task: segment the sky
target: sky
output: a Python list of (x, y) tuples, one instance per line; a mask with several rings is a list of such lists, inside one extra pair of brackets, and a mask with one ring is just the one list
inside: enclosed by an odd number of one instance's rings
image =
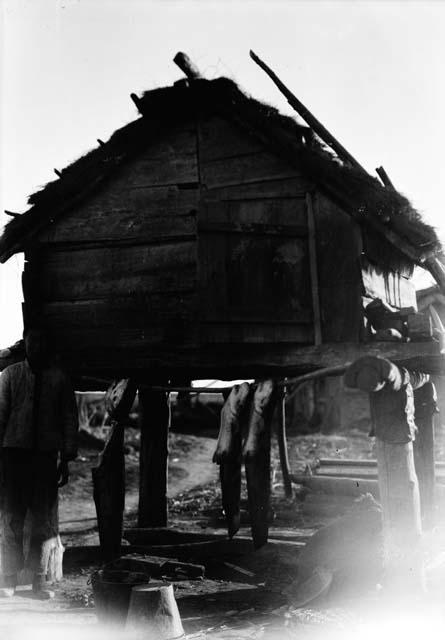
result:
[[(259, 2), (246, 0), (206, 1), (96, 0), (0, 0), (0, 55), (0, 227), (9, 220), (2, 210), (27, 211), (27, 196), (55, 177), (54, 168), (60, 169), (96, 145), (96, 138), (107, 139), (114, 130), (138, 116), (129, 94), (170, 84), (183, 75), (171, 61), (178, 50), (186, 51), (206, 78), (229, 76), (248, 93), (279, 108), (283, 113), (294, 113), (270, 80), (249, 58), (249, 49), (256, 51), (371, 174), (382, 164), (398, 189), (404, 192), (445, 239), (445, 221), (442, 215), (442, 192), (444, 181), (445, 111), (445, 1), (420, 1), (280, 1)], [(0, 267), (0, 348), (12, 343), (21, 336), (21, 256), (16, 256)]]

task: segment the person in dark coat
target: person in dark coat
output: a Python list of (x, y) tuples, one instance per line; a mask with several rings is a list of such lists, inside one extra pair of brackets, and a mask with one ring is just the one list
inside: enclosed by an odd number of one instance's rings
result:
[(69, 462), (77, 457), (78, 416), (75, 395), (67, 375), (50, 359), (46, 335), (39, 329), (29, 329), (24, 335), (26, 359), (7, 367), (0, 376), (0, 449), (2, 517), (1, 556), (2, 586), (0, 590), (0, 598), (14, 595), (19, 571), (24, 568), (24, 556), (23, 545), (25, 516), (30, 512), (32, 524), (30, 546), (27, 556), (27, 566), (33, 573), (33, 593), (40, 598), (50, 598), (55, 594), (46, 587), (46, 576), (52, 539), (57, 535), (57, 504), (58, 488), (69, 481)]

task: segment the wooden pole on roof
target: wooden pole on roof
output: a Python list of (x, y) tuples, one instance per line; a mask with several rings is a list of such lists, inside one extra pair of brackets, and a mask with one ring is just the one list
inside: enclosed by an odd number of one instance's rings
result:
[(302, 117), (318, 136), (329, 146), (333, 149), (340, 159), (360, 169), (365, 173), (367, 173), (365, 170), (358, 162), (336, 139), (295, 95), (289, 90), (268, 65), (250, 49), (250, 56), (254, 61), (272, 80), (281, 92), (286, 98), (291, 107)]
[(383, 166), (376, 168), (376, 172), (381, 180), (384, 186), (388, 189), (393, 191), (397, 191), (396, 190), (393, 184), (388, 175), (383, 167)]
[(188, 55), (183, 52), (178, 52), (174, 57), (173, 61), (184, 73), (188, 79), (192, 80), (202, 78), (202, 76), (199, 70), (196, 66), (191, 60)]

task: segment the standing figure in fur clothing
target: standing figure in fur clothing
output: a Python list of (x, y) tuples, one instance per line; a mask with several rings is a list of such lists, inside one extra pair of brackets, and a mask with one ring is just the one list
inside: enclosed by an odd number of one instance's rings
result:
[(53, 592), (46, 588), (46, 576), (49, 558), (48, 542), (58, 534), (53, 515), (57, 507), (58, 488), (68, 482), (70, 461), (76, 458), (77, 450), (78, 417), (74, 392), (66, 374), (50, 360), (46, 335), (40, 329), (28, 329), (24, 334), (26, 360), (7, 367), (0, 377), (0, 440), (2, 511), (1, 526), (2, 584), (0, 590), (0, 597), (14, 596), (19, 571), (24, 568), (23, 534), (26, 515), (30, 512), (32, 524), (30, 546), (27, 556), (27, 566), (33, 573), (33, 591), (36, 597), (46, 599), (53, 597)]

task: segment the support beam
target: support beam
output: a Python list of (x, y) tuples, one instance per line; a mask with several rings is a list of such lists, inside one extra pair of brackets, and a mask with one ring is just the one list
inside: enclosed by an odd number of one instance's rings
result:
[(367, 357), (355, 361), (345, 374), (346, 386), (354, 387), (370, 393), (370, 404), (374, 430), (378, 471), (378, 481), (382, 514), (385, 575), (385, 586), (396, 595), (417, 593), (425, 588), (421, 545), (422, 532), (419, 487), (414, 461), (413, 442), (415, 438), (416, 427), (414, 421), (414, 391), (430, 381), (428, 375), (397, 367), (394, 363), (382, 358)]
[(93, 495), (96, 508), (100, 543), (103, 560), (111, 561), (120, 555), (123, 527), (123, 516), (125, 504), (125, 481), (124, 438), (124, 426), (114, 420), (98, 466), (92, 469), (93, 487)]
[(167, 503), (168, 438), (171, 414), (170, 409), (169, 394), (164, 391), (158, 391), (139, 387), (139, 403), (141, 434), (140, 451), (140, 484), (138, 527), (153, 527), (166, 526), (168, 514)]
[(418, 430), (414, 444), (414, 461), (419, 484), (422, 522), (424, 530), (431, 530), (435, 523), (435, 471), (434, 448), (434, 416), (437, 412), (437, 397), (434, 384), (427, 383), (414, 392), (415, 414), (415, 420)]
[(108, 561), (112, 560), (120, 555), (123, 526), (123, 517), (125, 502), (125, 469), (124, 446), (124, 424), (133, 403), (137, 387), (131, 379), (122, 379), (111, 384), (107, 391), (105, 399), (105, 407), (113, 422), (98, 466), (92, 469), (93, 487), (93, 494), (96, 507), (100, 544), (104, 560)]
[(316, 240), (315, 218), (312, 195), (307, 192), (306, 197), (308, 234), (309, 258), (310, 277), (311, 281), (312, 303), (314, 323), (314, 343), (316, 347), (322, 343), (321, 315), (320, 306), (320, 296), (318, 270), (317, 263)]

